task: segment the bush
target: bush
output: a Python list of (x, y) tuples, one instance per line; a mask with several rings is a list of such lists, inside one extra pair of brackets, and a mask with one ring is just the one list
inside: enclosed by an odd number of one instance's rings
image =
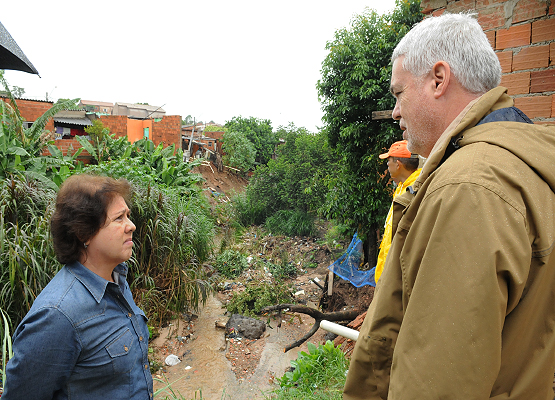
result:
[(273, 234), (282, 234), (288, 236), (310, 236), (316, 233), (316, 228), (314, 222), (314, 217), (305, 212), (297, 210), (280, 210), (273, 215), (267, 218), (265, 222), (265, 227)]
[(293, 371), (285, 373), (282, 377), (278, 379), (279, 389), (275, 390), (270, 398), (275, 399), (301, 399), (305, 400), (316, 399), (329, 399), (340, 400), (342, 397), (342, 391), (345, 381), (346, 373), (348, 366), (348, 362), (339, 346), (335, 348), (333, 342), (328, 340), (325, 345), (321, 345), (317, 346), (308, 342), (308, 353), (304, 352), (299, 352), (298, 359), (291, 361)]
[(222, 275), (230, 279), (238, 277), (244, 270), (248, 268), (248, 263), (246, 257), (238, 251), (230, 249), (226, 249), (218, 256), (215, 263), (215, 267), (218, 272)]
[(291, 303), (293, 298), (289, 289), (285, 284), (270, 284), (265, 282), (261, 284), (254, 284), (248, 285), (244, 291), (239, 293), (235, 293), (226, 307), (227, 311), (233, 314), (239, 314), (254, 317), (260, 313), (262, 309), (268, 306), (285, 303)]

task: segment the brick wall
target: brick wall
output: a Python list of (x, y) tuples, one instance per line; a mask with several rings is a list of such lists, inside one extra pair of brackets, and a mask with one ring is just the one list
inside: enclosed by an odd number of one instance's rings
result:
[(110, 130), (110, 133), (114, 134), (117, 137), (123, 137), (127, 135), (127, 116), (108, 115), (106, 116), (100, 116), (100, 119), (104, 126)]
[[(21, 115), (26, 121), (33, 122), (35, 121), (53, 106), (53, 102), (37, 100), (16, 99), (16, 103), (19, 109)], [(53, 132), (54, 130), (54, 123), (52, 117), (47, 123), (44, 129)], [(10, 99), (4, 97), (0, 97), (3, 101), (11, 105)]]
[(478, 21), (484, 30), (501, 63), (503, 75), (501, 85), (508, 88), (508, 94), (514, 98), (516, 106), (524, 112), (536, 123), (555, 123), (555, 0), (423, 0), (421, 4), (424, 13), (428, 15), (439, 15), (446, 11), (454, 13), (464, 11), (473, 10), (477, 12)]
[(174, 144), (176, 149), (181, 148), (181, 116), (177, 115), (173, 115), (169, 116), (165, 116), (160, 120), (154, 119), (152, 123), (152, 130), (151, 139), (157, 146), (160, 142), (164, 142), (164, 147)]
[[(80, 143), (75, 139), (61, 139), (59, 140), (55, 140), (55, 144), (57, 148), (61, 150), (64, 156), (68, 155), (68, 150), (71, 150), (71, 154), (75, 154), (78, 149), (82, 147)], [(81, 161), (85, 164), (89, 164), (92, 160), (92, 156), (85, 150), (83, 150), (77, 159)], [(42, 154), (46, 156), (47, 155), (51, 155), (48, 149), (49, 148), (45, 148)]]

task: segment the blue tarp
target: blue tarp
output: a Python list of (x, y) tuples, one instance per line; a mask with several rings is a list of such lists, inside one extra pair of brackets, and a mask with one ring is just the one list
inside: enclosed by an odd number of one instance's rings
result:
[(356, 232), (351, 242), (344, 254), (328, 267), (329, 270), (343, 279), (351, 282), (356, 288), (366, 285), (375, 286), (375, 279), (374, 275), (375, 271), (375, 267), (370, 270), (362, 271), (358, 269), (363, 255), (363, 247), (362, 242), (358, 237)]

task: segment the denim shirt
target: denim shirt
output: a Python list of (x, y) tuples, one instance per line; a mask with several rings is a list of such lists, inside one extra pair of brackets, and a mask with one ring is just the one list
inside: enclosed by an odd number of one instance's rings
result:
[(79, 263), (65, 265), (38, 296), (29, 311), (15, 331), (13, 342), (14, 357), (8, 362), (5, 390), (1, 400), (31, 399), (35, 400), (50, 399), (92, 400), (97, 399), (124, 399), (143, 400), (152, 399), (153, 385), (148, 359), (148, 331), (145, 314), (135, 304), (126, 278), (128, 266), (121, 264), (114, 269), (114, 283), (105, 280)]

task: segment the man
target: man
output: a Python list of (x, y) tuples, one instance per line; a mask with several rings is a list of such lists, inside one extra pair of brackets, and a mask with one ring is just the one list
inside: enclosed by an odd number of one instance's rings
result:
[(467, 399), (542, 400), (553, 399), (552, 381), (555, 368), (555, 259), (552, 255), (555, 238), (555, 128), (535, 126), (521, 111), (513, 107), (513, 101), (499, 85), (501, 73), (499, 62), (479, 24), (469, 15), (444, 15), (419, 22), (403, 39), (394, 50), (391, 90), (397, 101), (392, 116), (399, 121), (410, 150), (428, 159), (412, 188), (394, 199), (393, 240), (385, 267), (354, 350), (344, 391), (344, 399)]
[[(405, 140), (393, 143), (388, 152), (378, 155), (380, 159), (387, 159), (388, 170), (392, 180), (398, 185), (393, 195), (393, 199), (400, 194), (415, 182), (421, 171), (418, 167), (419, 163), (419, 159), (417, 155), (413, 155), (407, 148), (407, 141)], [(377, 262), (374, 273), (375, 282), (377, 283), (383, 271), (385, 260), (391, 245), (392, 229), (393, 204), (388, 213), (385, 224)]]

